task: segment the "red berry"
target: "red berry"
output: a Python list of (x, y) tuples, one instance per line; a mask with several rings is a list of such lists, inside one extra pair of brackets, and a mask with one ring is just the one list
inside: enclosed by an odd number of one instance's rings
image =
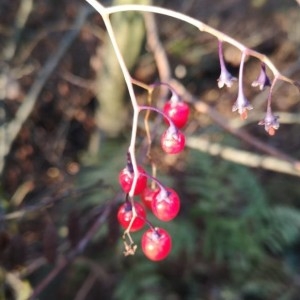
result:
[(180, 101), (169, 101), (167, 102), (166, 102), (163, 108), (163, 112), (169, 117), (177, 128), (182, 128), (187, 123), (190, 111), (190, 109), (188, 105), (184, 102)]
[[(130, 191), (133, 181), (134, 173), (129, 170), (126, 166), (119, 174), (119, 182), (124, 192), (128, 193)], [(146, 174), (145, 170), (140, 166), (138, 166), (138, 169), (141, 174), (139, 174), (134, 192), (134, 195), (140, 194), (146, 187), (147, 185), (147, 177), (142, 174)]]
[(163, 134), (161, 138), (161, 144), (163, 151), (169, 154), (176, 154), (182, 151), (185, 145), (185, 137), (183, 133), (178, 130), (175, 132), (169, 128)]
[(158, 193), (156, 195), (153, 199), (152, 202), (152, 211), (153, 213), (159, 220), (167, 222), (173, 219), (178, 215), (180, 208), (180, 199), (176, 192), (172, 189), (168, 188), (166, 190), (162, 190)]
[[(129, 225), (132, 218), (133, 213), (132, 210), (132, 205), (130, 202), (126, 202), (120, 206), (118, 210), (117, 217), (119, 224), (125, 229), (127, 229)], [(145, 210), (143, 206), (137, 202), (135, 202), (134, 205), (137, 215), (134, 220), (130, 229), (131, 232), (137, 231), (141, 229), (145, 224), (146, 220), (146, 214)]]
[(150, 209), (152, 209), (152, 201), (153, 199), (159, 191), (159, 188), (153, 189), (150, 187), (146, 187), (141, 194), (141, 199), (144, 205)]
[(144, 233), (142, 237), (141, 244), (142, 250), (146, 257), (153, 261), (157, 261), (162, 260), (166, 258), (170, 252), (172, 247), (172, 241), (171, 237), (167, 231), (161, 228), (156, 228), (154, 229), (150, 228)]

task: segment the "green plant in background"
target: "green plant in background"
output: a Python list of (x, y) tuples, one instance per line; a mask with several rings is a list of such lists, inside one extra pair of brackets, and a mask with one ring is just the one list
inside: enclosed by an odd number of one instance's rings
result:
[(287, 260), (283, 263), (279, 258), (296, 244), (299, 239), (299, 224), (300, 210), (291, 207), (273, 204), (267, 200), (267, 196), (263, 188), (257, 179), (255, 173), (244, 167), (226, 162), (191, 150), (188, 166), (185, 189), (198, 199), (195, 205), (191, 207), (191, 214), (195, 219), (201, 217), (203, 225), (202, 248), (203, 257), (220, 266), (226, 266), (229, 275), (233, 281), (231, 288), (238, 286), (236, 293), (237, 297), (248, 294), (263, 299), (293, 299), (300, 290), (293, 284), (297, 272), (292, 272), (294, 262)]
[[(299, 223), (300, 211), (291, 208), (274, 205), (268, 202), (263, 188), (256, 178), (256, 173), (244, 167), (213, 158), (208, 155), (190, 150), (183, 176), (180, 180), (181, 184), (180, 193), (187, 200), (183, 204), (182, 213), (176, 222), (169, 223), (166, 227), (174, 238), (174, 248), (172, 254), (168, 261), (158, 264), (154, 264), (144, 259), (139, 251), (133, 258), (117, 259), (109, 263), (118, 275), (116, 277), (114, 299), (130, 299), (135, 295), (139, 295), (141, 299), (161, 299), (172, 296), (189, 299), (200, 299), (199, 294), (206, 300), (211, 290), (210, 284), (217, 284), (221, 299), (238, 299), (242, 297), (255, 297), (252, 299), (293, 299), (299, 290), (293, 282), (296, 278), (289, 258), (281, 260), (282, 255), (294, 246), (299, 237)], [(168, 178), (176, 183), (176, 174)], [(225, 273), (226, 280), (222, 279)], [(134, 237), (139, 238), (140, 234)]]

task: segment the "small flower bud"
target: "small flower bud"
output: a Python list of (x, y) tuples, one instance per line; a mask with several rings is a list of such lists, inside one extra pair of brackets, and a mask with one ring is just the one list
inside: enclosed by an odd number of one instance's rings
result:
[(237, 80), (237, 78), (232, 76), (228, 71), (225, 66), (222, 69), (221, 67), (221, 72), (220, 76), (218, 80), (218, 87), (221, 88), (225, 85), (230, 88), (233, 84), (234, 83), (232, 82)]
[(271, 86), (271, 82), (266, 73), (266, 67), (264, 63), (261, 64), (261, 69), (260, 73), (258, 77), (255, 81), (252, 82), (252, 86), (255, 87), (257, 87), (258, 86), (260, 90), (262, 90), (267, 86)]
[(218, 50), (220, 64), (221, 72), (221, 73), (217, 81), (218, 81), (218, 87), (221, 88), (225, 85), (228, 87), (231, 87), (233, 83), (233, 81), (235, 81), (238, 79), (234, 77), (233, 77), (227, 69), (225, 64), (224, 59), (222, 45), (222, 41), (219, 41), (219, 52)]

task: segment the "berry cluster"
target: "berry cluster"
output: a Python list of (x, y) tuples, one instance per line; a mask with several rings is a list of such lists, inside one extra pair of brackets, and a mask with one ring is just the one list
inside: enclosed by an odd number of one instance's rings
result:
[[(135, 11), (155, 13), (178, 19), (195, 27), (202, 32), (207, 32), (218, 39), (218, 50), (220, 65), (220, 75), (218, 79), (218, 88), (231, 87), (236, 80), (238, 84), (238, 92), (236, 100), (232, 107), (232, 111), (238, 113), (244, 121), (253, 107), (246, 97), (244, 91), (244, 67), (248, 58), (257, 58), (260, 62), (260, 72), (257, 78), (252, 82), (252, 86), (257, 87), (261, 90), (268, 88), (267, 107), (265, 116), (258, 124), (263, 125), (266, 132), (270, 135), (274, 135), (279, 127), (279, 117), (274, 114), (272, 108), (272, 94), (275, 84), (280, 80), (291, 84), (299, 88), (299, 83), (281, 74), (267, 56), (247, 47), (231, 37), (200, 21), (179, 12), (156, 6), (128, 4), (119, 6), (105, 7), (96, 0), (86, 0), (101, 15), (125, 81), (129, 94), (133, 110), (131, 139), (128, 151), (128, 161), (126, 167), (120, 173), (119, 181), (123, 190), (126, 194), (126, 201), (120, 208), (118, 214), (119, 223), (125, 228), (124, 236), (129, 238), (129, 245), (125, 240), (125, 254), (133, 254), (136, 248), (129, 233), (142, 229), (146, 223), (150, 227), (144, 234), (142, 238), (142, 248), (146, 256), (153, 260), (161, 260), (169, 254), (172, 244), (170, 235), (163, 229), (152, 226), (147, 219), (145, 207), (150, 208), (154, 215), (161, 221), (169, 221), (175, 218), (180, 208), (180, 199), (174, 190), (165, 187), (156, 179), (155, 174), (149, 175), (141, 166), (137, 166), (134, 149), (138, 125), (138, 117), (141, 110), (151, 110), (161, 114), (167, 123), (168, 127), (162, 135), (160, 140), (162, 150), (168, 154), (180, 153), (185, 145), (185, 136), (180, 130), (187, 122), (190, 108), (182, 101), (167, 83), (159, 83), (169, 87), (172, 93), (172, 97), (164, 106), (162, 110), (156, 108), (152, 106), (140, 106), (137, 101), (133, 86), (135, 84), (148, 90), (150, 100), (154, 86), (148, 86), (133, 79), (130, 74), (118, 45), (110, 20), (110, 15), (118, 12)], [(240, 51), (241, 55), (238, 78), (233, 77), (228, 70), (224, 59), (223, 48), (223, 43), (227, 43)], [(142, 204), (134, 199), (135, 195), (140, 195)], [(151, 138), (148, 134), (149, 150), (151, 145)], [(268, 76), (268, 72), (272, 74), (272, 81)], [(154, 185), (147, 182), (150, 177)], [(153, 170), (153, 163), (149, 157)]]
[[(125, 230), (124, 237), (128, 235), (130, 243), (129, 246), (125, 241), (126, 254), (133, 254), (136, 248), (133, 244), (130, 233), (140, 230), (147, 224), (150, 228), (143, 234), (141, 244), (144, 254), (151, 260), (155, 261), (164, 259), (170, 253), (172, 246), (172, 241), (168, 232), (164, 229), (155, 227), (148, 221), (145, 207), (151, 210), (154, 216), (159, 220), (165, 222), (171, 221), (178, 215), (180, 208), (180, 200), (176, 192), (172, 189), (161, 184), (154, 175), (148, 174), (141, 165), (136, 165), (136, 160), (132, 157), (134, 154), (132, 150), (128, 152), (128, 157), (127, 166), (119, 173), (119, 181), (123, 190), (127, 195), (125, 203), (120, 206), (118, 213), (118, 220), (120, 224)], [(137, 114), (143, 110), (153, 111), (162, 115), (168, 127), (162, 134), (160, 140), (161, 147), (164, 152), (168, 154), (175, 154), (179, 153), (184, 149), (185, 143), (185, 136), (181, 130), (187, 123), (190, 111), (189, 106), (181, 100), (173, 88), (166, 83), (155, 84), (148, 88), (143, 84), (134, 80), (131, 82), (147, 89), (150, 96), (154, 87), (158, 85), (164, 85), (168, 87), (172, 94), (171, 98), (165, 103), (162, 109), (151, 106), (138, 105), (135, 100), (134, 109)], [(221, 88), (225, 86), (231, 87), (234, 81), (238, 81), (238, 93), (237, 98), (232, 107), (232, 112), (237, 111), (243, 120), (247, 119), (248, 111), (254, 109), (245, 96), (243, 88), (244, 65), (247, 57), (252, 52), (248, 49), (243, 49), (241, 59), (238, 79), (232, 76), (226, 67), (223, 54), (223, 41), (219, 39), (219, 56), (221, 73), (218, 79), (218, 87)], [(266, 65), (262, 59), (260, 73), (256, 80), (252, 82), (252, 86), (257, 87), (261, 90), (269, 86), (270, 88), (267, 103), (267, 111), (264, 119), (257, 124), (264, 125), (265, 129), (269, 135), (274, 135), (279, 126), (278, 117), (273, 114), (271, 106), (271, 97), (273, 88), (276, 81), (279, 77), (275, 77), (272, 83), (267, 74), (266, 69)], [(134, 145), (136, 129), (132, 131), (132, 138), (131, 146)], [(139, 195), (142, 203), (133, 199), (135, 195)], [(147, 184), (150, 177), (153, 184)], [(137, 128), (136, 124), (133, 128)], [(149, 150), (151, 143), (149, 142)]]
[[(141, 230), (146, 225), (150, 226), (144, 233), (141, 240), (141, 247), (143, 252), (150, 260), (157, 261), (161, 260), (167, 257), (171, 250), (172, 246), (172, 240), (170, 234), (163, 228), (154, 227), (147, 218), (147, 213), (146, 209), (151, 212), (159, 220), (165, 222), (171, 221), (178, 215), (180, 208), (180, 199), (177, 193), (173, 189), (163, 186), (161, 182), (155, 177), (147, 173), (143, 167), (138, 164), (137, 169), (138, 173), (135, 186), (133, 188), (133, 196), (139, 196), (139, 201), (129, 196), (134, 180), (134, 171), (130, 155), (128, 153), (127, 165), (119, 174), (119, 182), (122, 189), (126, 194), (125, 202), (121, 204), (118, 210), (117, 217), (119, 223), (125, 230), (124, 236), (128, 234), (132, 243), (129, 233)], [(189, 107), (184, 101), (183, 103), (176, 94), (169, 99), (161, 110), (151, 106), (140, 106), (140, 110), (152, 110), (162, 115), (169, 127), (162, 134), (160, 141), (162, 150), (168, 154), (176, 154), (182, 151), (185, 145), (185, 135), (179, 130), (187, 124), (190, 111)], [(135, 253), (131, 246), (125, 243), (125, 247), (131, 249), (124, 254), (130, 254)], [(149, 179), (153, 182), (148, 183)]]

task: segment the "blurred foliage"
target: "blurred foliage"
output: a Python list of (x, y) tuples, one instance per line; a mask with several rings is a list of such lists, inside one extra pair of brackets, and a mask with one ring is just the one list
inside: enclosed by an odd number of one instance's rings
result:
[[(298, 300), (300, 293), (300, 215), (298, 178), (240, 166), (189, 148), (180, 156), (163, 156), (159, 146), (159, 135), (153, 132), (152, 159), (157, 163), (158, 171), (157, 176), (164, 184), (174, 187), (183, 201), (180, 216), (170, 223), (158, 222), (149, 212), (149, 221), (168, 230), (173, 238), (173, 248), (170, 256), (165, 261), (154, 263), (144, 258), (139, 246), (135, 256), (124, 258), (122, 234), (116, 219), (117, 206), (125, 199), (119, 188), (117, 173), (125, 166), (130, 130), (130, 117), (118, 123), (118, 138), (109, 138), (97, 129), (96, 110), (101, 111), (89, 82), (102, 75), (108, 90), (117, 91), (102, 71), (110, 62), (103, 63), (104, 31), (101, 17), (93, 15), (44, 87), (37, 104), (29, 120), (25, 123), (8, 156), (0, 187), (0, 212), (2, 217), (0, 225), (0, 300), (25, 299), (61, 262), (68, 261), (67, 265), (44, 290), (38, 299), (45, 300), (59, 299), (172, 300)], [(168, 7), (196, 17), (267, 54), (284, 69), (294, 63), (299, 55), (299, 42), (297, 28), (300, 19), (292, 3), (276, 1), (220, 1), (214, 6), (209, 0), (193, 1), (178, 1), (152, 1), (157, 5)], [(20, 72), (19, 77), (9, 78), (11, 85), (17, 88), (9, 99), (3, 99), (8, 121), (12, 118), (48, 55), (54, 55), (58, 45), (64, 36), (62, 32), (69, 29), (82, 1), (54, 1), (38, 0), (35, 4), (16, 48), (16, 57), (5, 63), (10, 75)], [(220, 74), (215, 40), (178, 21), (156, 16), (160, 38), (169, 58), (172, 70), (181, 69), (179, 78), (188, 90), (201, 100), (205, 101), (225, 116), (229, 115), (235, 90), (216, 90), (216, 79)], [(157, 68), (145, 46), (141, 28), (137, 28), (138, 42), (134, 51), (127, 45), (123, 47), (132, 54), (132, 75), (142, 81), (151, 82), (158, 80)], [(282, 125), (277, 135), (270, 140), (250, 122), (245, 127), (254, 135), (295, 157), (299, 157), (299, 124)], [(212, 136), (233, 147), (256, 151), (216, 128), (207, 117), (192, 114), (191, 125), (185, 132)], [(20, 1), (0, 1), (0, 46), (10, 39), (15, 16)], [(299, 112), (299, 95), (290, 88), (281, 87), (276, 93), (274, 105), (277, 110)], [(141, 119), (136, 148), (138, 160), (150, 171), (144, 144), (145, 134)], [(224, 54), (233, 73), (237, 73), (239, 56), (229, 47)], [(258, 67), (251, 59), (247, 64), (246, 80), (250, 80)], [(131, 234), (138, 247), (142, 232)], [(260, 99), (255, 102), (255, 112), (262, 112)], [(96, 135), (99, 139), (96, 147), (92, 147), (91, 137)], [(138, 101), (143, 101), (145, 95), (137, 88)], [(247, 96), (254, 98), (254, 91), (246, 88)], [(114, 102), (113, 94), (105, 99), (108, 104)], [(119, 22), (126, 22), (126, 14), (120, 14)], [(98, 81), (97, 92), (102, 94), (103, 86)], [(117, 75), (121, 81), (119, 70), (112, 66)], [(130, 41), (119, 31), (125, 43)], [(93, 226), (98, 220), (100, 225), (93, 231)], [(126, 94), (117, 99), (125, 102)], [(27, 57), (26, 50), (32, 49)], [(136, 18), (139, 25), (142, 18)], [(156, 120), (151, 116), (154, 126)]]

